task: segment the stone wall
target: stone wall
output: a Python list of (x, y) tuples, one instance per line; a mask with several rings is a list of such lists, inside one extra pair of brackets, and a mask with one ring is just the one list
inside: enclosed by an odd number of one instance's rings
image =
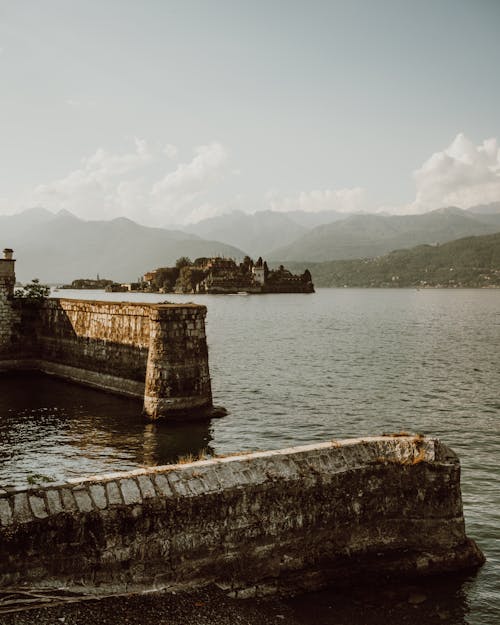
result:
[(288, 593), (348, 582), (368, 576), (414, 576), (476, 567), (484, 561), (480, 550), (465, 534), (461, 500), (459, 462), (454, 453), (436, 439), (406, 436), (351, 440), (153, 468), (76, 480), (35, 488), (0, 491), (0, 585), (11, 586), (22, 583), (56, 587), (63, 586), (95, 593), (204, 585), (214, 582), (240, 597), (271, 592)]
[(36, 313), (32, 314), (26, 305), (23, 326), (24, 341), (27, 328), (32, 328), (35, 336), (35, 356), (39, 361), (39, 368), (43, 371), (86, 384), (132, 396), (143, 397), (149, 347), (151, 317), (154, 307), (147, 305), (63, 299), (47, 300), (36, 306)]
[(156, 305), (61, 299), (53, 299), (32, 302), (8, 297), (0, 278), (0, 370), (33, 369), (104, 390), (130, 396), (144, 398), (144, 413), (150, 417), (191, 418), (206, 417), (212, 412), (212, 401), (205, 327), (206, 307), (192, 304), (162, 304)]

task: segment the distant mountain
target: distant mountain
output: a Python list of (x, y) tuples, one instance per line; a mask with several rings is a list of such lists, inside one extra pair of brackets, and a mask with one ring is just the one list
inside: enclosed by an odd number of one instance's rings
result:
[(198, 257), (218, 255), (240, 258), (244, 256), (243, 251), (233, 246), (220, 242), (202, 239), (195, 235), (182, 232), (142, 226), (126, 218), (119, 218), (109, 221), (83, 221), (65, 210), (55, 215), (43, 209), (31, 209), (20, 214), (9, 216), (0, 216), (0, 247), (12, 247), (15, 251), (17, 277), (21, 281), (28, 281), (35, 277), (45, 282), (68, 282), (80, 278), (91, 278), (97, 275), (121, 282), (134, 281), (147, 271), (157, 267), (171, 265), (182, 255), (194, 259)]
[(271, 260), (288, 261), (317, 261), (373, 257), (385, 254), (395, 249), (412, 247), (416, 245), (442, 243), (465, 236), (489, 234), (500, 230), (500, 223), (496, 215), (479, 215), (454, 207), (450, 207), (432, 211), (421, 215), (378, 215), (374, 214), (352, 215), (344, 220), (316, 227), (289, 245), (277, 248), (268, 254)]
[(342, 213), (332, 210), (327, 210), (311, 212), (300, 210), (291, 211), (281, 212), (280, 214), (285, 215), (298, 224), (308, 229), (310, 229), (325, 224), (343, 220), (351, 216), (351, 213)]
[(475, 215), (482, 214), (487, 215), (496, 214), (500, 214), (500, 201), (487, 204), (483, 204), (474, 206), (467, 209), (467, 212), (471, 212)]
[(260, 211), (253, 214), (244, 213), (240, 211), (235, 211), (227, 214), (203, 220), (185, 227), (185, 231), (206, 238), (218, 240), (238, 247), (244, 250), (251, 256), (257, 257), (278, 246), (290, 243), (307, 232), (307, 228), (297, 223), (286, 214), (272, 211)]
[(310, 268), (315, 285), (321, 287), (440, 287), (500, 287), (500, 232), (495, 234), (463, 238), (439, 245), (420, 245), (410, 249), (394, 251), (381, 257), (369, 259), (341, 260), (312, 264)]

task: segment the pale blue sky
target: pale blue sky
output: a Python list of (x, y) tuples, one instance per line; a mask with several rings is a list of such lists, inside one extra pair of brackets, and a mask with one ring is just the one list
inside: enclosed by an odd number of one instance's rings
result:
[(347, 0), (343, 1), (203, 0), (0, 0), (0, 212), (10, 212), (38, 202), (54, 209), (65, 207), (82, 215), (111, 217), (121, 213), (152, 223), (177, 222), (234, 208), (253, 210), (270, 207), (348, 208), (406, 207), (416, 199), (414, 172), (435, 152), (444, 151), (460, 132), (464, 134), (451, 150), (460, 164), (469, 153), (470, 168), (459, 172), (454, 162), (445, 166), (439, 159), (419, 179), (427, 209), (456, 197), (458, 203), (500, 200), (500, 160), (490, 144), (488, 162), (470, 151), (486, 139), (500, 137), (500, 0)]

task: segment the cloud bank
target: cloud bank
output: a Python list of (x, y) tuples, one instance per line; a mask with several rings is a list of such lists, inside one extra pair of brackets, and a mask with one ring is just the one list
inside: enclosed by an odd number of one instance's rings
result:
[(215, 210), (205, 198), (210, 189), (222, 180), (227, 172), (225, 167), (228, 157), (225, 147), (216, 142), (194, 148), (194, 156), (186, 162), (180, 162), (172, 168), (171, 161), (177, 160), (178, 150), (176, 146), (168, 144), (158, 151), (152, 151), (145, 140), (135, 139), (134, 151), (114, 155), (100, 147), (92, 156), (83, 159), (80, 167), (59, 180), (36, 187), (27, 200), (32, 205), (41, 205), (54, 210), (66, 209), (85, 219), (108, 219), (123, 215), (148, 224), (161, 225), (168, 223), (186, 223), (194, 220), (198, 215), (209, 216)]
[(416, 212), (423, 212), (445, 206), (457, 206), (461, 208), (466, 208), (474, 205), (491, 203), (500, 200), (500, 152), (497, 139), (493, 138), (487, 139), (477, 146), (462, 133), (459, 133), (447, 148), (434, 154), (424, 162), (422, 166), (413, 173), (416, 186), (416, 197), (411, 207)]
[(295, 211), (299, 210), (307, 212), (311, 212), (334, 211), (344, 213), (362, 212), (367, 211), (369, 206), (367, 192), (361, 188), (345, 188), (347, 189), (332, 190), (328, 189), (303, 192), (295, 196), (282, 196), (273, 192), (267, 194), (268, 205), (271, 210), (282, 212), (287, 211)]
[(271, 193), (267, 196), (270, 209), (278, 211), (302, 210), (308, 212), (316, 212), (329, 210), (348, 213), (364, 212), (413, 213), (421, 213), (443, 207), (454, 206), (465, 209), (475, 205), (492, 203), (500, 201), (500, 148), (496, 138), (487, 139), (477, 146), (462, 133), (458, 133), (448, 147), (431, 155), (413, 174), (416, 190), (415, 200), (405, 206), (376, 206), (370, 201), (368, 192), (362, 188), (352, 188), (336, 190), (324, 190), (304, 192), (292, 197), (287, 197)]
[[(280, 212), (297, 210), (309, 212), (334, 211), (344, 213), (369, 212), (418, 213), (453, 205), (463, 208), (500, 201), (500, 151), (497, 139), (491, 137), (476, 145), (460, 132), (448, 147), (431, 155), (413, 174), (416, 192), (414, 200), (403, 206), (376, 206), (362, 187), (305, 191), (294, 194), (271, 192), (263, 195), (259, 206), (243, 206), (239, 196), (226, 190), (229, 177), (239, 175), (238, 169), (231, 164), (228, 149), (217, 141), (194, 147), (186, 160), (180, 160), (178, 147), (169, 143), (153, 149), (144, 139), (135, 139), (130, 150), (123, 153), (114, 153), (102, 148), (82, 160), (79, 167), (58, 180), (40, 185), (14, 204), (19, 210), (36, 205), (55, 210), (67, 209), (83, 219), (107, 219), (124, 216), (149, 225), (166, 226), (174, 224), (185, 224), (228, 212), (236, 207), (253, 212), (265, 208)], [(0, 198), (0, 211), (7, 212), (14, 205), (6, 198)]]

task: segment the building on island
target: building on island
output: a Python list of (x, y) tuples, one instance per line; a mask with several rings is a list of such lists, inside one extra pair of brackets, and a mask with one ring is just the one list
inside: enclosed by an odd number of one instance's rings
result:
[(144, 274), (143, 285), (147, 290), (165, 292), (219, 294), (250, 293), (256, 294), (265, 293), (314, 293), (314, 287), (310, 272), (306, 269), (302, 275), (295, 275), (281, 265), (278, 269), (270, 270), (266, 262), (261, 257), (255, 262), (247, 255), (239, 265), (234, 259), (221, 257), (199, 258), (192, 263), (187, 259), (180, 259), (183, 263), (178, 262), (176, 267), (159, 268)]

